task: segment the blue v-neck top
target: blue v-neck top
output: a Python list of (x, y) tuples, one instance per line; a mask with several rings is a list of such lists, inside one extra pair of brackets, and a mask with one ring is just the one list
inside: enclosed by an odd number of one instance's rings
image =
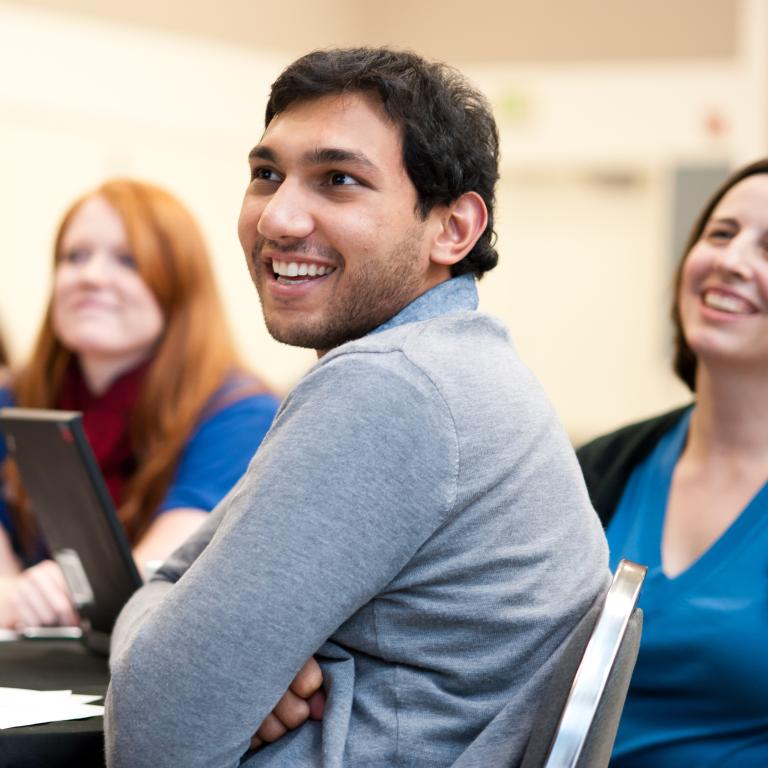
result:
[(639, 655), (616, 740), (611, 768), (734, 768), (768, 766), (768, 483), (764, 485), (734, 522), (702, 556), (674, 578), (668, 578), (662, 570), (661, 553), (662, 530), (673, 472), (687, 439), (690, 410), (631, 474), (615, 515), (607, 530), (612, 568), (624, 557), (649, 566), (639, 602), (644, 612), (643, 634)]

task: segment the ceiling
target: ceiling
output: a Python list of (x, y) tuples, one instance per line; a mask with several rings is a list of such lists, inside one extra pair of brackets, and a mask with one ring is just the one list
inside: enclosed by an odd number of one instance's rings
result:
[(336, 45), (390, 45), (414, 49), (429, 57), (464, 64), (544, 63), (729, 58), (738, 54), (739, 4), (733, 0), (547, 0), (402, 0), (283, 0), (277, 4), (251, 0), (43, 0), (16, 0), (17, 4), (106, 19), (142, 27), (232, 43), (255, 50), (296, 54), (314, 48)]

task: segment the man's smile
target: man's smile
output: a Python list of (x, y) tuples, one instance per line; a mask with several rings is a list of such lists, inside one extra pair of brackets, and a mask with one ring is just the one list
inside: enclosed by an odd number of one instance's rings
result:
[(335, 271), (335, 267), (329, 265), (319, 264), (312, 262), (284, 261), (272, 260), (272, 267), (273, 273), (277, 282), (286, 285), (301, 282), (307, 282), (330, 274)]

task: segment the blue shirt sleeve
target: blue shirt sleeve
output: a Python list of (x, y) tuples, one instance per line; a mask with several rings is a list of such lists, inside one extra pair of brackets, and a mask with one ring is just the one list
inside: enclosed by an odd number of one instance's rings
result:
[(228, 404), (205, 417), (191, 437), (183, 451), (177, 472), (165, 498), (156, 512), (156, 516), (176, 508), (193, 508), (208, 511), (212, 510), (242, 475), (271, 425), (280, 401), (271, 394), (258, 394), (248, 396)]

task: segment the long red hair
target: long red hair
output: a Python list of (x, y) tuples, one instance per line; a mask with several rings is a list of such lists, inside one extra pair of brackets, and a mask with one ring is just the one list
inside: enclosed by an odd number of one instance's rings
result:
[[(129, 482), (118, 513), (131, 542), (136, 543), (148, 527), (171, 482), (185, 444), (207, 404), (229, 375), (241, 368), (218, 295), (205, 241), (193, 216), (173, 195), (155, 185), (128, 179), (109, 180), (76, 201), (64, 215), (55, 238), (54, 269), (62, 257), (62, 238), (74, 215), (85, 201), (100, 196), (119, 213), (140, 275), (154, 295), (164, 316), (164, 327), (151, 360), (131, 420), (131, 441), (138, 468)], [(52, 310), (50, 301), (30, 361), (11, 384), (19, 406), (53, 408), (72, 353), (54, 336)], [(22, 540), (30, 540), (31, 517), (20, 503), (16, 516)], [(10, 471), (11, 499), (20, 497), (17, 477)], [(265, 390), (250, 377), (245, 388), (250, 392)], [(229, 393), (230, 400), (244, 392)]]

